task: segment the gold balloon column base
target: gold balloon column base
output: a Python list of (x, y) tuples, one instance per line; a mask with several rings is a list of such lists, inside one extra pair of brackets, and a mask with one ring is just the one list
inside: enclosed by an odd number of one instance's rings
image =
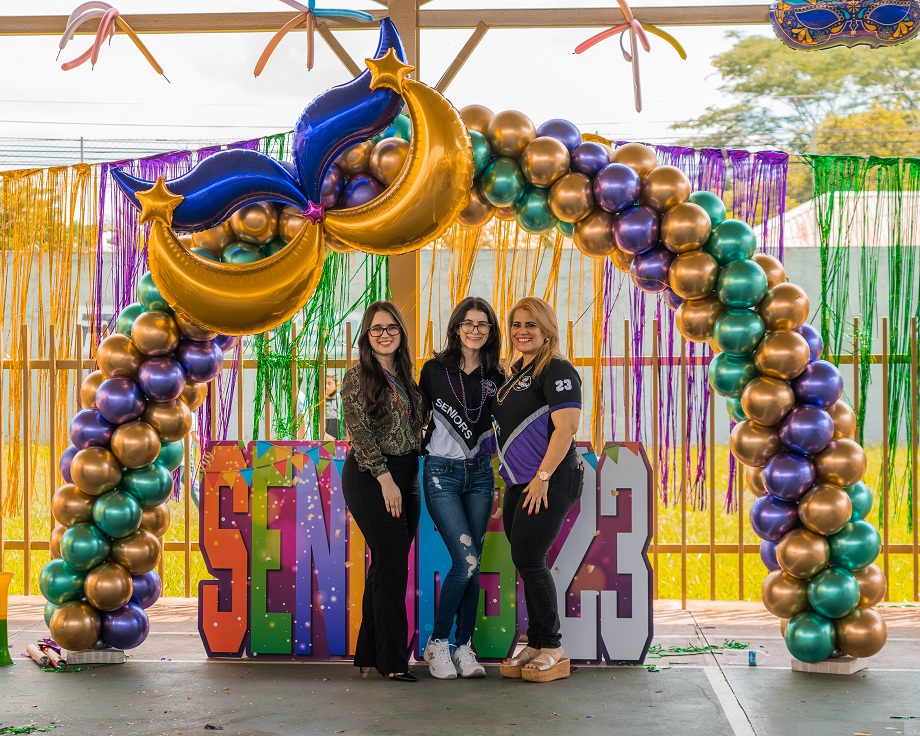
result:
[(12, 573), (6, 572), (0, 572), (0, 666), (10, 666), (14, 664), (11, 658), (8, 642), (8, 630), (7, 626), (8, 610), (8, 596), (9, 586), (13, 577)]
[(792, 659), (792, 670), (800, 672), (836, 675), (851, 675), (868, 668), (868, 660), (864, 658), (858, 658), (845, 655), (835, 659), (830, 659), (815, 663), (809, 663), (801, 661), (795, 658)]

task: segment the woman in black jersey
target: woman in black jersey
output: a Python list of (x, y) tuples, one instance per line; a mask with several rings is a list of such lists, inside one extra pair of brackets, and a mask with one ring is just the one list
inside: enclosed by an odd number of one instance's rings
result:
[[(485, 300), (469, 296), (458, 304), (449, 319), (444, 349), (422, 367), (419, 386), (433, 412), (425, 443), (424, 489), (426, 504), (451, 556), (452, 566), (441, 587), (433, 630), (424, 652), (432, 676), (442, 679), (485, 676), (485, 670), (477, 660), (471, 644), (479, 598), (479, 565), (485, 533), (493, 503), (495, 482), (491, 459), (495, 452), (495, 442), (490, 416), (490, 403), (504, 377), (499, 365), (500, 331), (494, 310)], [(455, 645), (452, 652), (449, 637), (456, 622)]]
[(512, 559), (523, 581), (528, 619), (528, 646), (501, 666), (502, 676), (542, 682), (563, 678), (569, 675), (569, 660), (564, 658), (555, 584), (546, 563), (549, 551), (560, 531), (565, 518), (581, 494), (584, 471), (575, 449), (574, 436), (580, 422), (582, 401), (580, 375), (559, 351), (559, 334), (556, 316), (551, 306), (540, 298), (526, 297), (513, 306), (507, 319), (512, 348), (509, 379), (499, 388), (492, 409), (501, 464), (500, 472), (507, 485), (503, 502), (503, 524), (511, 546)]

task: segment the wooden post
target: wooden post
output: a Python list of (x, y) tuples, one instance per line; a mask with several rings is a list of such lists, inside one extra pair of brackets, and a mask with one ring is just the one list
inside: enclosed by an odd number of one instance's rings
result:
[(23, 507), (23, 575), (24, 595), (31, 595), (31, 532), (30, 528), (31, 516), (31, 493), (33, 478), (31, 463), (32, 430), (31, 423), (31, 362), (30, 333), (28, 325), (23, 322), (21, 329), (22, 358), (21, 367), (22, 395), (22, 440), (23, 456), (22, 479), (23, 487), (22, 491)]
[(680, 407), (680, 427), (681, 439), (680, 476), (681, 518), (681, 609), (686, 611), (687, 603), (687, 506), (688, 484), (686, 456), (687, 444), (686, 428), (687, 420), (687, 352), (686, 339), (681, 336), (680, 371), (681, 398)]
[[(653, 556), (653, 598), (658, 599), (659, 577), (658, 561), (659, 549), (658, 506), (660, 496), (659, 489), (659, 444), (660, 440), (657, 417), (652, 416), (652, 480), (653, 496), (652, 500)], [(652, 406), (656, 408), (659, 404), (660, 390), (660, 362), (658, 346), (659, 336), (659, 323), (658, 319), (652, 319)]]
[(624, 319), (623, 365), (624, 387), (623, 395), (624, 401), (624, 441), (630, 441), (630, 319)]
[[(189, 432), (184, 439), (184, 455), (183, 459), (184, 471), (182, 486), (184, 517), (184, 593), (186, 598), (191, 597), (191, 511), (192, 507), (191, 496), (192, 474), (197, 468), (191, 468), (191, 440)], [(165, 554), (165, 543), (161, 542), (163, 549), (160, 562), (164, 562)], [(199, 441), (202, 434), (199, 429)], [(200, 447), (203, 455), (204, 448)]]
[[(3, 425), (3, 413), (0, 413), (0, 571), (4, 571), (5, 547), (5, 541), (4, 516), (2, 512), (2, 504), (5, 494), (5, 468), (6, 464), (5, 445), (5, 439)], [(2, 396), (4, 391), (4, 382), (5, 370), (7, 366), (6, 357), (4, 350), (4, 332), (2, 320), (0, 323), (0, 396)]]
[[(49, 381), (48, 404), (49, 430), (49, 465), (48, 470), (49, 504), (55, 493), (57, 484), (59, 460), (57, 454), (57, 388), (56, 381), (58, 372), (55, 323), (50, 323), (49, 328)], [(52, 514), (49, 513), (49, 539), (56, 523)]]
[[(881, 365), (882, 371), (882, 452), (881, 485), (883, 520), (883, 570), (887, 579), (889, 575), (890, 536), (890, 523), (889, 492), (890, 472), (887, 448), (888, 437), (890, 429), (889, 424), (888, 377), (889, 346), (888, 341), (889, 325), (887, 317), (882, 317), (882, 361)], [(890, 585), (886, 593), (885, 600), (889, 600)]]
[(245, 416), (244, 409), (245, 405), (244, 396), (245, 385), (244, 378), (245, 363), (242, 338), (237, 348), (236, 366), (237, 368), (236, 376), (237, 390), (237, 418), (238, 430), (237, 437), (238, 441), (243, 442), (245, 435)]
[(911, 394), (911, 415), (912, 431), (910, 435), (911, 479), (910, 483), (912, 504), (911, 511), (913, 523), (912, 555), (913, 563), (913, 601), (918, 600), (918, 584), (920, 584), (920, 575), (918, 575), (918, 525), (920, 518), (917, 513), (918, 507), (917, 495), (920, 490), (918, 483), (918, 445), (920, 443), (920, 417), (918, 417), (918, 393), (916, 389), (918, 385), (918, 338), (918, 317), (911, 317), (911, 374), (910, 385), (915, 387)]
[(710, 600), (716, 600), (716, 565), (715, 542), (716, 510), (715, 463), (715, 392), (710, 392), (708, 411), (709, 415), (708, 450), (709, 510), (710, 533), (709, 538), (710, 564)]

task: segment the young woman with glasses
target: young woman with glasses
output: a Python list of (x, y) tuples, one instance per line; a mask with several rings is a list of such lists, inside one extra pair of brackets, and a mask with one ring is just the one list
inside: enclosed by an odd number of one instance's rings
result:
[[(424, 652), (432, 676), (439, 679), (485, 677), (485, 669), (477, 660), (471, 644), (479, 600), (479, 565), (486, 528), (493, 504), (495, 482), (491, 459), (495, 452), (495, 441), (490, 416), (490, 403), (504, 377), (499, 364), (500, 332), (496, 316), (488, 302), (477, 297), (468, 297), (459, 303), (449, 318), (444, 348), (422, 367), (419, 385), (433, 412), (425, 442), (424, 489), (426, 505), (450, 553), (452, 564), (448, 575), (442, 580), (434, 627)], [(456, 624), (453, 652), (448, 638)]]
[(352, 443), (342, 470), (343, 493), (350, 512), (364, 536), (371, 551), (371, 563), (368, 569), (354, 663), (363, 672), (372, 667), (394, 680), (415, 682), (418, 678), (408, 670), (408, 625), (405, 605), (408, 577), (408, 554), (418, 526), (421, 505), (418, 477), (418, 457), (428, 410), (414, 378), (405, 322), (396, 305), (386, 301), (371, 303), (364, 315), (358, 341), (359, 362), (344, 375), (341, 390), (344, 420)]

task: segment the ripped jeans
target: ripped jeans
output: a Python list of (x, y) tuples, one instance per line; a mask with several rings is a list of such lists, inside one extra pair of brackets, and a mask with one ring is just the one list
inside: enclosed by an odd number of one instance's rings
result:
[(425, 458), (423, 479), (425, 499), (428, 510), (451, 556), (452, 566), (446, 578), (442, 580), (432, 635), (433, 639), (447, 640), (456, 621), (455, 644), (462, 645), (470, 641), (475, 627), (479, 598), (479, 566), (484, 538), (493, 504), (495, 481), (490, 457), (486, 455), (470, 460), (462, 460), (431, 456)]

